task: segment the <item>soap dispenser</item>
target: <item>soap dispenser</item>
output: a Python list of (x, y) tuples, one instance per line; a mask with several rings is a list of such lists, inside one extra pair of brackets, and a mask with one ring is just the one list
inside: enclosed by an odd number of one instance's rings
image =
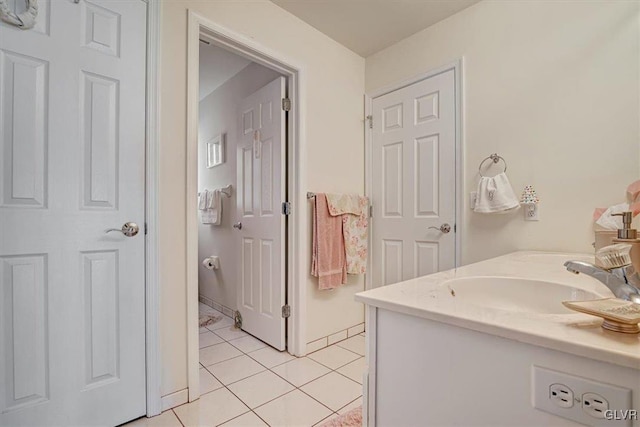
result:
[(611, 216), (621, 216), (623, 223), (623, 228), (618, 230), (618, 239), (637, 239), (637, 230), (631, 228), (631, 224), (633, 219), (632, 212), (628, 211), (614, 214)]
[(640, 239), (637, 238), (637, 230), (632, 228), (631, 225), (633, 218), (632, 212), (627, 211), (611, 215), (616, 216), (622, 216), (623, 228), (617, 230), (618, 235), (617, 239), (612, 240), (616, 243), (627, 243), (633, 245), (630, 253), (632, 264), (636, 271), (640, 271)]

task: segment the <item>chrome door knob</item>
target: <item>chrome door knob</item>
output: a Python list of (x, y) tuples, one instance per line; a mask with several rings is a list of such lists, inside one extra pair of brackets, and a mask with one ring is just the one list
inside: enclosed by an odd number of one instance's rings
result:
[(114, 228), (106, 230), (105, 233), (109, 233), (114, 231), (119, 232), (120, 232), (127, 237), (132, 237), (138, 234), (139, 230), (139, 226), (136, 223), (132, 222), (128, 222), (123, 225), (121, 229), (116, 229)]
[(427, 228), (429, 229), (433, 229), (438, 230), (444, 234), (446, 234), (450, 232), (451, 231), (451, 227), (448, 223), (444, 223), (439, 227), (431, 226)]
[(233, 228), (240, 230), (242, 229), (242, 223), (240, 222), (236, 222), (238, 223), (233, 224)]

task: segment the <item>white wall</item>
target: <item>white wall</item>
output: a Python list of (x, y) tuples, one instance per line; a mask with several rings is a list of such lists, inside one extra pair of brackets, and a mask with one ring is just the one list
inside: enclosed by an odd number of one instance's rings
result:
[[(238, 235), (232, 224), (237, 221), (236, 206), (237, 177), (236, 146), (239, 136), (238, 104), (246, 97), (280, 76), (277, 72), (253, 62), (200, 101), (199, 118), (198, 171), (198, 191), (223, 187), (233, 184), (232, 198), (222, 197), (223, 213), (220, 226), (198, 223), (198, 261), (212, 255), (220, 256), (220, 269), (212, 271), (199, 264), (199, 293), (233, 310), (237, 309), (236, 298), (236, 288), (239, 257), (238, 244)], [(226, 144), (225, 163), (210, 169), (206, 167), (206, 143), (212, 138), (222, 133), (226, 134)]]
[(541, 200), (539, 222), (524, 222), (522, 212), (507, 216), (485, 216), (472, 213), (466, 205), (464, 211), (462, 256), (465, 264), (520, 249), (540, 249), (591, 252), (593, 239), (591, 220), (593, 207), (610, 205), (624, 200), (626, 185), (639, 177), (639, 29), (638, 2), (607, 1), (498, 1), (485, 0), (366, 59), (366, 91), (373, 91), (464, 57), (464, 141), (465, 205), (469, 192), (476, 188), (478, 162), (495, 151), (507, 160), (511, 182), (518, 196), (527, 183), (536, 187)]
[[(364, 59), (360, 57), (267, 0), (225, 2), (211, 1), (162, 1), (162, 39), (160, 147), (159, 217), (160, 241), (161, 313), (162, 395), (186, 388), (187, 382), (185, 228), (186, 122), (186, 41), (187, 9), (191, 8), (215, 22), (295, 61), (304, 67), (305, 118), (306, 131), (301, 143), (306, 151), (302, 171), (307, 187), (301, 191), (362, 192), (364, 185), (363, 121)], [(307, 312), (308, 316), (307, 341), (362, 322), (364, 308), (353, 300), (353, 295), (364, 287), (362, 281), (327, 294), (317, 294), (315, 281), (310, 277), (298, 286), (305, 286), (308, 291)], [(304, 270), (309, 271), (310, 227), (306, 227), (303, 248)], [(310, 217), (307, 203), (297, 207), (305, 218)]]

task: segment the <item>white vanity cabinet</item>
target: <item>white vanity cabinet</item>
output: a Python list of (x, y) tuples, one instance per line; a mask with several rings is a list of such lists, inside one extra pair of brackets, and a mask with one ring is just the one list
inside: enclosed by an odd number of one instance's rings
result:
[[(365, 393), (366, 425), (387, 427), (420, 426), (548, 426), (609, 425), (640, 427), (640, 337), (601, 330), (598, 318), (577, 313), (541, 314), (483, 308), (457, 302), (445, 284), (452, 278), (495, 275), (504, 277), (509, 274), (558, 282), (565, 279), (568, 285), (601, 292), (600, 284), (568, 274), (559, 262), (562, 254), (537, 254), (520, 252), (458, 269), (360, 293), (356, 299), (367, 304), (368, 375)], [(581, 385), (584, 379), (607, 385), (612, 385), (631, 391), (626, 409), (611, 406), (610, 410), (637, 409), (638, 415), (626, 411), (627, 420), (596, 419), (583, 411), (580, 385), (572, 407), (563, 409), (566, 418), (534, 408), (534, 395), (538, 389), (547, 400), (549, 385), (535, 382), (533, 372), (535, 366), (570, 375)], [(619, 418), (625, 415), (619, 411), (607, 414)], [(567, 259), (576, 255), (564, 254)]]

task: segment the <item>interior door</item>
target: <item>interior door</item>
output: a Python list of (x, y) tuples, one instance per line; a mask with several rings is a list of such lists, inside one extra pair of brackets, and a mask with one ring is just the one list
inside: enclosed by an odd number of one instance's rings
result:
[[(0, 426), (60, 426), (117, 425), (145, 414), (144, 195), (146, 3), (140, 0), (115, 1), (111, 0), (40, 0), (36, 27), (27, 31), (0, 22)], [(135, 222), (141, 231), (128, 237), (119, 231), (105, 232), (112, 228), (119, 230), (127, 222)], [(22, 11), (26, 2), (9, 0), (10, 6)]]
[(455, 184), (456, 172), (455, 149), (455, 89), (454, 70), (450, 70), (376, 98), (372, 99), (372, 183), (371, 196), (374, 209), (372, 221), (372, 287), (386, 285), (452, 268), (455, 263)]
[(285, 201), (286, 167), (286, 114), (282, 107), (282, 101), (285, 96), (285, 77), (279, 77), (242, 101), (239, 108), (240, 140), (237, 146), (237, 179), (238, 191), (237, 202), (239, 218), (236, 226), (240, 241), (240, 267), (238, 273), (238, 310), (242, 317), (242, 329), (279, 350), (286, 349), (285, 332), (285, 320), (282, 316), (282, 308), (285, 303), (285, 230), (285, 216), (281, 211), (281, 203)]

